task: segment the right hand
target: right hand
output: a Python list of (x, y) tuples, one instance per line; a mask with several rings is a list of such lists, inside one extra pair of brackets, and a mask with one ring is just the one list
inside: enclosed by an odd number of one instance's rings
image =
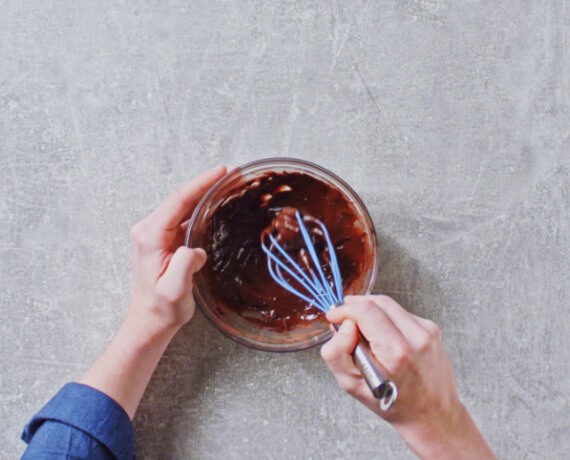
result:
[[(459, 440), (462, 447), (457, 453), (465, 454), (469, 443), (488, 448), (458, 396), (451, 365), (442, 344), (440, 328), (433, 322), (410, 314), (392, 299), (386, 296), (353, 296), (345, 298), (345, 304), (328, 312), (327, 319), (334, 324), (341, 324), (341, 328), (328, 343), (323, 346), (321, 352), (323, 358), (343, 389), (394, 426), (402, 438), (423, 458), (446, 458), (450, 451), (440, 449)], [(353, 362), (352, 353), (359, 339), (359, 330), (369, 343), (372, 353), (381, 366), (381, 372), (392, 380), (398, 388), (398, 397), (392, 408), (385, 412), (381, 411), (379, 405)], [(476, 450), (473, 458), (494, 458), (491, 450)]]

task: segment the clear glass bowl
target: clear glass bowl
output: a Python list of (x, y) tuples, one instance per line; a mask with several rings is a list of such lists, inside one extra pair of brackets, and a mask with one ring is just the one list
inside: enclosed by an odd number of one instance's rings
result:
[[(352, 188), (336, 175), (318, 165), (302, 160), (287, 158), (270, 158), (249, 163), (232, 171), (218, 181), (203, 197), (196, 207), (190, 220), (186, 236), (186, 246), (206, 248), (204, 232), (208, 221), (227, 196), (236, 191), (239, 186), (271, 172), (282, 173), (304, 173), (341, 192), (352, 206), (358, 219), (357, 224), (365, 229), (366, 245), (369, 255), (366, 259), (368, 265), (358, 278), (345, 290), (345, 294), (370, 294), (374, 283), (377, 264), (377, 238), (372, 220), (363, 202)], [(280, 332), (262, 327), (244, 318), (227, 306), (218, 304), (211, 295), (216, 286), (209, 286), (204, 276), (199, 271), (194, 277), (194, 296), (199, 307), (205, 315), (218, 329), (237, 342), (260, 350), (280, 352), (302, 350), (322, 343), (330, 337), (331, 333), (325, 317), (320, 317), (306, 324), (285, 332)]]

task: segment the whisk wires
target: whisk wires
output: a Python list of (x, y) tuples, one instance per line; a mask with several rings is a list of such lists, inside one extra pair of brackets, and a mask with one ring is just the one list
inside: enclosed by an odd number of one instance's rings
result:
[[(312, 222), (319, 226), (325, 239), (328, 255), (328, 260), (333, 280), (332, 285), (327, 279), (318, 255), (306, 226), (300, 213), (296, 211), (295, 215), (306, 248), (309, 254), (313, 266), (303, 269), (286, 251), (272, 234), (268, 235), (270, 243), (269, 247), (262, 240), (262, 248), (268, 257), (268, 270), (272, 278), (282, 287), (308, 303), (315, 306), (325, 313), (334, 305), (342, 304), (344, 300), (341, 275), (335, 250), (325, 225), (317, 219), (311, 218)], [(286, 278), (286, 274), (297, 282), (303, 292), (293, 287), (290, 281)]]

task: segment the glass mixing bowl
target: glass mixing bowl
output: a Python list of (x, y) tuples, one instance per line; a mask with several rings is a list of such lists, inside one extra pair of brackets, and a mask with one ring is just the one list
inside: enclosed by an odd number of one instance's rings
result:
[[(373, 223), (363, 202), (352, 188), (336, 175), (317, 165), (303, 160), (284, 158), (270, 158), (249, 163), (232, 171), (218, 181), (203, 197), (196, 207), (190, 220), (186, 236), (186, 246), (207, 248), (208, 244), (206, 233), (207, 224), (212, 216), (228, 197), (239, 195), (240, 187), (269, 173), (302, 173), (310, 176), (341, 192), (357, 217), (355, 224), (364, 230), (365, 246), (368, 253), (365, 258), (366, 264), (359, 277), (346, 288), (344, 294), (370, 294), (374, 283), (377, 263), (377, 239)], [(237, 342), (260, 350), (280, 352), (302, 350), (319, 344), (327, 340), (331, 334), (328, 324), (323, 315), (293, 329), (280, 332), (260, 325), (246, 319), (229, 306), (216, 301), (213, 295), (217, 286), (210, 286), (202, 270), (194, 275), (194, 296), (199, 307), (205, 315), (218, 329)]]

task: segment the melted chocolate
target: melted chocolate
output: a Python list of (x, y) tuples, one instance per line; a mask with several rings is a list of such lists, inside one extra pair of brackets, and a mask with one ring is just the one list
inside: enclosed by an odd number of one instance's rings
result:
[[(352, 205), (340, 191), (308, 175), (300, 173), (268, 173), (233, 190), (214, 212), (206, 226), (204, 246), (208, 254), (208, 259), (202, 273), (211, 289), (211, 295), (214, 301), (235, 311), (243, 317), (261, 326), (278, 331), (287, 331), (323, 315), (316, 307), (312, 307), (277, 284), (271, 277), (267, 268), (267, 257), (261, 248), (260, 238), (263, 232), (272, 232), (288, 252), (296, 253), (302, 259), (302, 241), (294, 214), (297, 208), (303, 215), (312, 216), (324, 223), (334, 244), (345, 291), (366, 269), (369, 250), (366, 246), (366, 236)], [(324, 251), (324, 241), (321, 237), (321, 244), (316, 239), (317, 251)]]

